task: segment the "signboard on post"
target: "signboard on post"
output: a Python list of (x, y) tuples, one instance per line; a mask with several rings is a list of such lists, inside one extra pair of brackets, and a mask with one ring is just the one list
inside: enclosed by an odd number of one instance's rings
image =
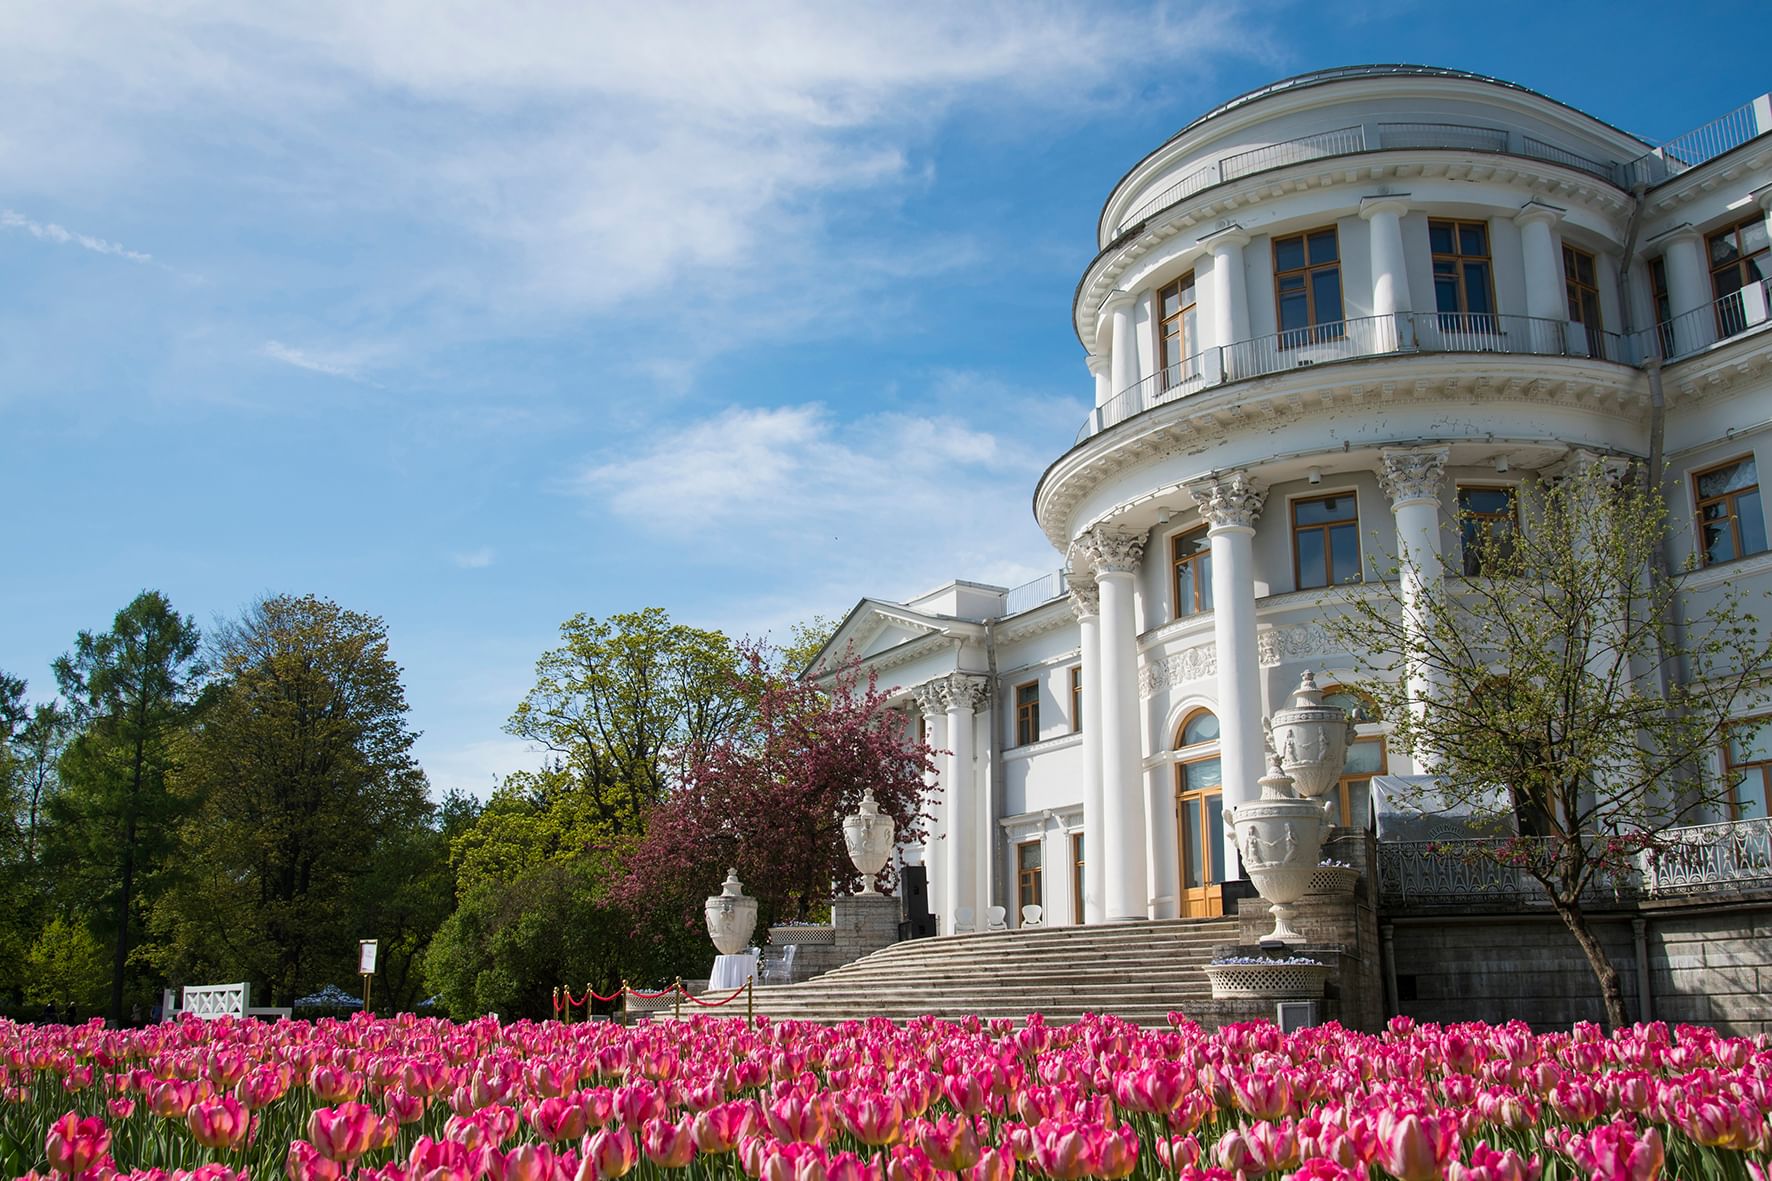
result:
[(359, 973), (365, 975), (373, 975), (376, 970), (376, 964), (378, 945), (378, 940), (360, 940), (359, 947)]

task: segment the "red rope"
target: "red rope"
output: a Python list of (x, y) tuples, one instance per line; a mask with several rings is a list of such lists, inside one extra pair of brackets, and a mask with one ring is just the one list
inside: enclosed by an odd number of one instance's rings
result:
[(684, 994), (689, 1001), (696, 1005), (704, 1007), (719, 1007), (731, 1003), (743, 995), (745, 990), (742, 986), (725, 999), (718, 1001), (705, 1001), (688, 992)]
[(616, 993), (606, 996), (596, 993), (587, 986), (587, 997), (598, 1001), (607, 1002), (612, 1002), (617, 1000), (622, 996), (622, 992), (619, 988)]
[(627, 994), (640, 999), (658, 999), (669, 996), (679, 990), (673, 985), (658, 992), (650, 993), (643, 992), (631, 988), (627, 989)]

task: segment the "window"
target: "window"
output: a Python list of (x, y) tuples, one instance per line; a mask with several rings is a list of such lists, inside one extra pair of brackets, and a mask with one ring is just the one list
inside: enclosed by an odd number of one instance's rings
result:
[(1700, 551), (1705, 564), (1727, 561), (1767, 549), (1767, 537), (1754, 457), (1745, 457), (1696, 474), (1694, 478)]
[(1493, 274), (1487, 222), (1429, 221), (1436, 305), (1442, 332), (1492, 333), (1496, 331)]
[(1207, 528), (1202, 527), (1178, 535), (1172, 540), (1171, 549), (1173, 569), (1174, 617), (1181, 618), (1212, 610), (1211, 569), (1211, 555)]
[(1158, 358), (1165, 389), (1195, 375), (1183, 362), (1200, 351), (1197, 321), (1197, 299), (1194, 273), (1190, 271), (1157, 293), (1158, 319)]
[(1070, 845), (1072, 876), (1072, 922), (1081, 925), (1085, 920), (1084, 892), (1085, 874), (1084, 847), (1084, 834), (1080, 832), (1071, 833)]
[(1343, 338), (1344, 330), (1337, 229), (1331, 227), (1274, 240), (1273, 248), (1279, 347), (1284, 348)]
[(1219, 720), (1209, 711), (1199, 710), (1185, 718), (1176, 739), (1182, 757), (1177, 766), (1177, 809), (1183, 917), (1209, 917), (1222, 913), (1221, 885), (1223, 877), (1222, 763), (1217, 749), (1220, 733)]
[(1036, 839), (1018, 844), (1016, 855), (1018, 886), (1018, 906), (1043, 905), (1042, 877), (1042, 843)]
[(1074, 665), (1069, 668), (1071, 729), (1073, 733), (1081, 731), (1083, 719), (1082, 715), (1083, 693), (1082, 665)]
[(1356, 496), (1352, 491), (1292, 501), (1292, 526), (1297, 590), (1359, 582), (1361, 575)]
[[(1381, 733), (1361, 737), (1348, 747), (1343, 772), (1338, 782), (1341, 821), (1342, 826), (1366, 828), (1372, 824), (1371, 779), (1387, 773), (1386, 739)], [(1324, 693), (1324, 704), (1348, 710), (1358, 725), (1371, 725), (1381, 721), (1376, 705), (1366, 696), (1353, 690), (1331, 686)]]
[(1733, 820), (1764, 818), (1770, 814), (1769, 805), (1772, 801), (1772, 718), (1762, 717), (1729, 726), (1725, 732), (1725, 764)]
[(1717, 300), (1718, 332), (1726, 336), (1743, 331), (1747, 325), (1741, 298), (1735, 293), (1743, 288), (1760, 283), (1772, 276), (1772, 249), (1764, 216), (1757, 214), (1743, 222), (1709, 236), (1707, 240), (1714, 296)]
[(1649, 260), (1648, 266), (1655, 317), (1662, 354), (1665, 357), (1674, 354), (1674, 343), (1670, 294), (1664, 257), (1656, 257)]
[(1039, 685), (1037, 681), (1018, 685), (1015, 691), (1016, 745), (1028, 745), (1039, 741), (1040, 734), (1039, 713)]
[(1468, 577), (1482, 574), (1483, 557), (1486, 549), (1495, 557), (1504, 559), (1511, 556), (1518, 525), (1516, 492), (1512, 487), (1483, 487), (1459, 486), (1457, 490), (1457, 507), (1462, 546), (1463, 573)]
[(1568, 316), (1571, 321), (1583, 325), (1587, 338), (1589, 356), (1601, 355), (1603, 325), (1599, 300), (1596, 263), (1594, 255), (1564, 244), (1563, 253)]

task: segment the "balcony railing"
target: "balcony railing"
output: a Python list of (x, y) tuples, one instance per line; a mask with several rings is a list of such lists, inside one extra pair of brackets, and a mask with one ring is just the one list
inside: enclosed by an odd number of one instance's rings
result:
[(1627, 188), (1637, 183), (1652, 185), (1693, 168), (1772, 130), (1772, 96), (1763, 95), (1703, 126), (1667, 142), (1622, 168), (1622, 185)]
[[(1593, 901), (1728, 895), (1747, 891), (1772, 890), (1772, 817), (1671, 828), (1662, 832), (1653, 847), (1636, 856), (1636, 870), (1597, 879), (1584, 897)], [(1380, 897), (1391, 906), (1481, 907), (1493, 902), (1525, 907), (1549, 906), (1549, 899), (1540, 883), (1522, 866), (1533, 858), (1535, 841), (1517, 838), (1378, 843)]]
[(1635, 348), (1645, 360), (1657, 343), (1664, 360), (1673, 360), (1699, 351), (1720, 341), (1762, 326), (1772, 319), (1772, 278), (1727, 294), (1711, 303), (1663, 322), (1653, 330), (1636, 334)]
[(1460, 149), (1493, 152), (1506, 152), (1508, 145), (1508, 133), (1505, 129), (1463, 124), (1420, 122), (1398, 122), (1378, 124), (1380, 147), (1387, 149)]
[(1064, 595), (1068, 589), (1067, 572), (1061, 569), (1051, 572), (1031, 581), (1010, 589), (1005, 596), (1004, 615), (1013, 615), (1029, 610)]
[(1075, 438), (1078, 443), (1144, 411), (1215, 386), (1331, 362), (1386, 355), (1467, 352), (1592, 357), (1635, 364), (1634, 340), (1560, 320), (1483, 314), (1401, 313), (1395, 315), (1358, 318), (1290, 330), (1202, 351), (1143, 380), (1093, 410)]
[(1772, 817), (1732, 822), (1684, 827), (1670, 831), (1667, 843), (1644, 854), (1644, 892), (1657, 897), (1736, 891), (1745, 888), (1772, 889)]

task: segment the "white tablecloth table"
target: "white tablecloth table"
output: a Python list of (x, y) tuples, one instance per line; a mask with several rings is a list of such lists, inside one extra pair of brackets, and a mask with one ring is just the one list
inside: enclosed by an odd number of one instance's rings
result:
[(756, 974), (757, 954), (748, 952), (736, 955), (716, 955), (708, 986), (709, 992), (726, 991), (741, 987)]

